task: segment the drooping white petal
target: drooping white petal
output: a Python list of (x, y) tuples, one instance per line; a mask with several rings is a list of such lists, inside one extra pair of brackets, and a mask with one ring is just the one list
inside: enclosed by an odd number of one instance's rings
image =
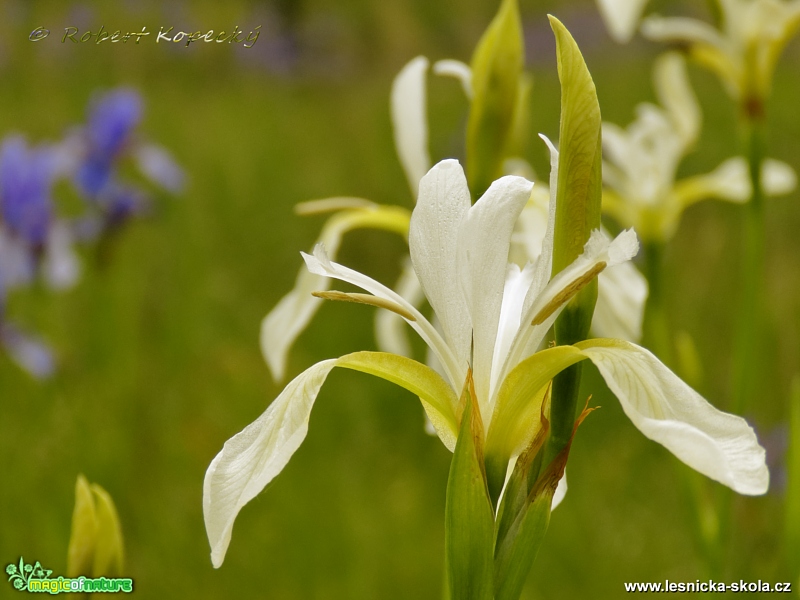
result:
[(695, 143), (700, 130), (701, 122), (700, 107), (691, 86), (687, 73), (685, 60), (678, 54), (674, 52), (669, 52), (658, 58), (654, 67), (654, 86), (660, 103), (666, 110), (686, 148)]
[(471, 333), (472, 325), (457, 273), (457, 254), (458, 234), (462, 221), (471, 205), (471, 199), (464, 172), (457, 160), (444, 160), (434, 166), (421, 180), (418, 202), (412, 214), (409, 230), (409, 246), (411, 259), (423, 290), (441, 323), (445, 336), (458, 364), (465, 370), (470, 361)]
[[(478, 201), (470, 208), (462, 222), (458, 237), (458, 267), (461, 286), (471, 317), (473, 341), (473, 359), (472, 366), (476, 390), (485, 423), (491, 414), (489, 403), (489, 391), (493, 356), (503, 296), (512, 231), (520, 213), (530, 197), (533, 184), (521, 177), (507, 176), (494, 182)], [(528, 288), (522, 288), (520, 305)]]
[(634, 342), (641, 339), (644, 308), (648, 293), (648, 286), (645, 278), (631, 262), (624, 262), (603, 271), (598, 278), (598, 296), (591, 327), (594, 335), (601, 337), (618, 338)]
[(662, 444), (685, 463), (701, 473), (745, 495), (759, 495), (767, 492), (769, 475), (765, 462), (765, 450), (759, 445), (754, 431), (743, 418), (719, 411), (662, 364), (652, 353), (636, 345), (618, 340), (589, 340), (576, 344), (597, 367), (609, 387), (619, 399), (625, 412), (637, 428), (649, 438)]
[(170, 153), (159, 145), (145, 143), (136, 145), (134, 154), (141, 172), (150, 180), (165, 189), (173, 193), (179, 193), (184, 188), (186, 181), (186, 175), (182, 168), (175, 162)]
[(71, 288), (77, 281), (81, 272), (81, 265), (73, 246), (73, 235), (67, 224), (56, 220), (49, 229), (44, 255), (41, 264), (42, 274), (47, 284), (55, 290)]
[(205, 524), (211, 548), (211, 559), (215, 568), (221, 567), (230, 541), (234, 521), (242, 507), (253, 498), (283, 469), (306, 436), (310, 413), (320, 388), (337, 361), (330, 359), (316, 364), (297, 376), (283, 391), (260, 417), (226, 442), (222, 450), (212, 461), (206, 472), (203, 489), (203, 504)]
[[(744, 157), (735, 157), (725, 161), (716, 169), (708, 174), (691, 177), (681, 181), (676, 185), (675, 194), (678, 201), (682, 206), (687, 206), (699, 201), (712, 198), (741, 203), (747, 202), (752, 197), (752, 187), (749, 174), (749, 167)], [(795, 189), (797, 182), (796, 175), (789, 165), (773, 159), (766, 159), (762, 165), (762, 184), (764, 193), (769, 196), (788, 194)]]
[(430, 168), (430, 159), (428, 147), (428, 125), (427, 121), (426, 80), (428, 60), (420, 55), (408, 63), (394, 79), (391, 91), (391, 112), (396, 149), (410, 186), (413, 196), (416, 197), (420, 180)]
[(466, 64), (460, 61), (450, 59), (446, 59), (435, 62), (433, 66), (433, 70), (436, 75), (452, 77), (460, 81), (466, 97), (471, 100), (473, 96), (472, 81), (472, 75), (471, 68)]
[(625, 43), (629, 42), (636, 30), (643, 11), (648, 0), (598, 0), (598, 6), (600, 13), (609, 32), (618, 43)]
[(770, 196), (778, 196), (788, 194), (795, 190), (797, 186), (797, 175), (791, 166), (783, 162), (773, 159), (766, 159), (762, 166), (762, 183), (765, 193)]
[[(328, 290), (329, 278), (309, 273), (306, 268), (301, 268), (292, 290), (280, 300), (273, 310), (262, 320), (260, 338), (261, 351), (276, 382), (284, 377), (287, 354), (295, 340), (305, 328), (322, 303), (320, 299), (312, 296), (311, 292)], [(323, 244), (334, 257), (337, 252), (344, 234), (353, 229), (361, 227), (369, 227), (404, 233), (408, 220), (408, 213), (404, 209), (376, 205), (360, 199), (346, 199), (351, 204), (363, 204), (364, 208), (358, 208), (343, 211), (331, 217), (324, 226), (316, 243)], [(340, 203), (342, 199), (332, 198), (323, 200), (314, 201), (318, 207)]]
[(713, 47), (723, 52), (729, 52), (729, 42), (713, 26), (700, 20), (684, 17), (664, 17), (653, 15), (648, 17), (643, 21), (641, 29), (643, 35), (652, 40), (666, 42), (683, 42), (691, 44), (701, 44)]
[[(377, 346), (380, 350), (407, 357), (411, 357), (411, 349), (404, 320), (397, 314), (386, 310), (376, 311), (375, 322), (375, 330)], [(406, 260), (399, 279), (395, 287), (395, 291), (412, 305), (417, 307), (424, 299), (424, 295), (410, 260)]]
[(387, 287), (371, 278), (337, 263), (330, 261), (321, 245), (316, 245), (313, 256), (302, 253), (308, 269), (312, 274), (338, 279), (359, 287), (379, 298), (384, 299), (399, 306), (405, 312), (412, 316), (414, 320), (406, 320), (410, 325), (433, 351), (441, 364), (453, 389), (460, 389), (466, 376), (467, 364), (461, 365), (456, 359), (452, 351), (429, 321), (412, 305), (405, 299)]

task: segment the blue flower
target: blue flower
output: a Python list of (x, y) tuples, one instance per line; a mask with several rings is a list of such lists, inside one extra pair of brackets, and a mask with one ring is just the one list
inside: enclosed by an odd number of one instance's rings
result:
[(52, 184), (54, 163), (49, 150), (29, 148), (23, 137), (13, 136), (5, 140), (0, 148), (0, 217), (7, 230), (34, 248), (40, 248), (45, 242), (52, 218), (52, 204), (50, 194)]
[(77, 182), (83, 192), (94, 199), (102, 193), (113, 179), (115, 162), (130, 144), (135, 130), (141, 119), (142, 113), (142, 102), (138, 93), (128, 89), (118, 89), (101, 96), (92, 106), (85, 131), (85, 141), (87, 145), (85, 159), (78, 169)]

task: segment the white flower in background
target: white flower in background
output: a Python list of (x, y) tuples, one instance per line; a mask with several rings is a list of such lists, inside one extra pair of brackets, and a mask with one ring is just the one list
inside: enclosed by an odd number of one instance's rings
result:
[(608, 30), (612, 37), (619, 43), (628, 43), (633, 36), (639, 24), (642, 13), (648, 1), (649, 0), (597, 0), (599, 11)]
[(462, 167), (452, 159), (436, 164), (420, 182), (419, 200), (410, 220), (409, 243), (413, 269), (441, 326), (441, 332), (407, 300), (375, 280), (332, 261), (320, 245), (312, 255), (303, 255), (309, 272), (353, 284), (367, 293), (322, 292), (319, 297), (372, 305), (399, 315), (419, 334), (437, 358), (443, 375), (411, 359), (387, 353), (360, 352), (318, 363), (296, 377), (258, 419), (228, 441), (209, 466), (204, 483), (204, 515), (214, 566), (222, 565), (237, 513), (282, 470), (306, 436), (310, 412), (319, 390), (331, 370), (337, 366), (370, 373), (396, 383), (419, 397), (442, 442), (452, 451), (457, 438), (460, 394), (471, 370), (485, 438), (484, 446), (488, 479), (502, 485), (510, 461), (524, 450), (542, 426), (543, 403), (550, 379), (566, 367), (587, 358), (595, 364), (635, 425), (648, 437), (660, 443), (693, 468), (743, 494), (763, 494), (769, 479), (764, 453), (753, 431), (742, 418), (719, 412), (643, 348), (620, 340), (598, 339), (539, 350), (540, 344), (564, 305), (602, 270), (630, 259), (639, 250), (635, 234), (630, 229), (611, 241), (595, 230), (580, 257), (551, 280), (555, 199), (550, 200), (547, 228), (538, 258), (522, 268), (508, 261), (514, 227), (531, 194), (532, 183), (510, 175), (497, 180), (473, 206)]
[[(661, 106), (644, 103), (637, 106), (637, 119), (625, 129), (609, 123), (603, 123), (604, 166), (603, 177), (606, 187), (603, 197), (603, 210), (614, 218), (624, 227), (634, 227), (643, 241), (667, 241), (675, 233), (682, 213), (687, 207), (701, 200), (712, 198), (742, 203), (750, 198), (751, 188), (746, 161), (740, 157), (727, 160), (711, 173), (687, 178), (676, 182), (676, 173), (680, 162), (697, 140), (701, 125), (700, 109), (689, 82), (684, 60), (676, 53), (669, 53), (657, 59), (654, 69), (654, 84)], [(763, 167), (763, 187), (768, 196), (789, 193), (796, 185), (796, 174), (788, 165), (774, 160), (765, 160)]]
[[(642, 23), (642, 33), (652, 40), (675, 43), (686, 47), (690, 56), (705, 67), (717, 74), (732, 96), (740, 102), (760, 102), (768, 96), (775, 67), (780, 54), (800, 25), (800, 0), (718, 0), (722, 19), (720, 31), (705, 22), (690, 18), (650, 16)], [(756, 106), (749, 110), (759, 110)]]

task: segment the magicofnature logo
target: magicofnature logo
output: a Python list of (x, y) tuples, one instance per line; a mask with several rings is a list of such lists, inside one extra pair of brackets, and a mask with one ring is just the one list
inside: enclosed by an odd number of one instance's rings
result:
[(7, 565), (5, 571), (11, 584), (16, 590), (37, 593), (48, 593), (53, 594), (77, 592), (75, 593), (98, 592), (114, 593), (119, 592), (128, 593), (133, 591), (133, 580), (129, 578), (110, 578), (102, 577), (93, 579), (82, 576), (77, 578), (66, 578), (61, 576), (51, 579), (52, 570), (44, 569), (38, 560), (33, 565), (25, 563), (21, 556), (18, 564), (11, 563)]

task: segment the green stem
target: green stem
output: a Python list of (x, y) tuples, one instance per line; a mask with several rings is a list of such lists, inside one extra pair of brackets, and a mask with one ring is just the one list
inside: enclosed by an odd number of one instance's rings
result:
[(741, 414), (748, 409), (747, 402), (752, 396), (757, 373), (757, 363), (761, 306), (760, 300), (764, 274), (765, 239), (764, 216), (764, 200), (761, 182), (761, 171), (764, 155), (763, 120), (752, 116), (747, 122), (747, 136), (749, 172), (752, 189), (752, 196), (745, 209), (742, 237), (742, 257), (741, 292), (736, 336), (734, 341), (732, 405), (734, 414)]
[(663, 274), (665, 246), (661, 241), (645, 243), (645, 275), (648, 282), (649, 290), (646, 306), (643, 327), (643, 344), (660, 358), (663, 363), (669, 366), (673, 367), (673, 348), (666, 308), (666, 304), (664, 296), (664, 279)]

